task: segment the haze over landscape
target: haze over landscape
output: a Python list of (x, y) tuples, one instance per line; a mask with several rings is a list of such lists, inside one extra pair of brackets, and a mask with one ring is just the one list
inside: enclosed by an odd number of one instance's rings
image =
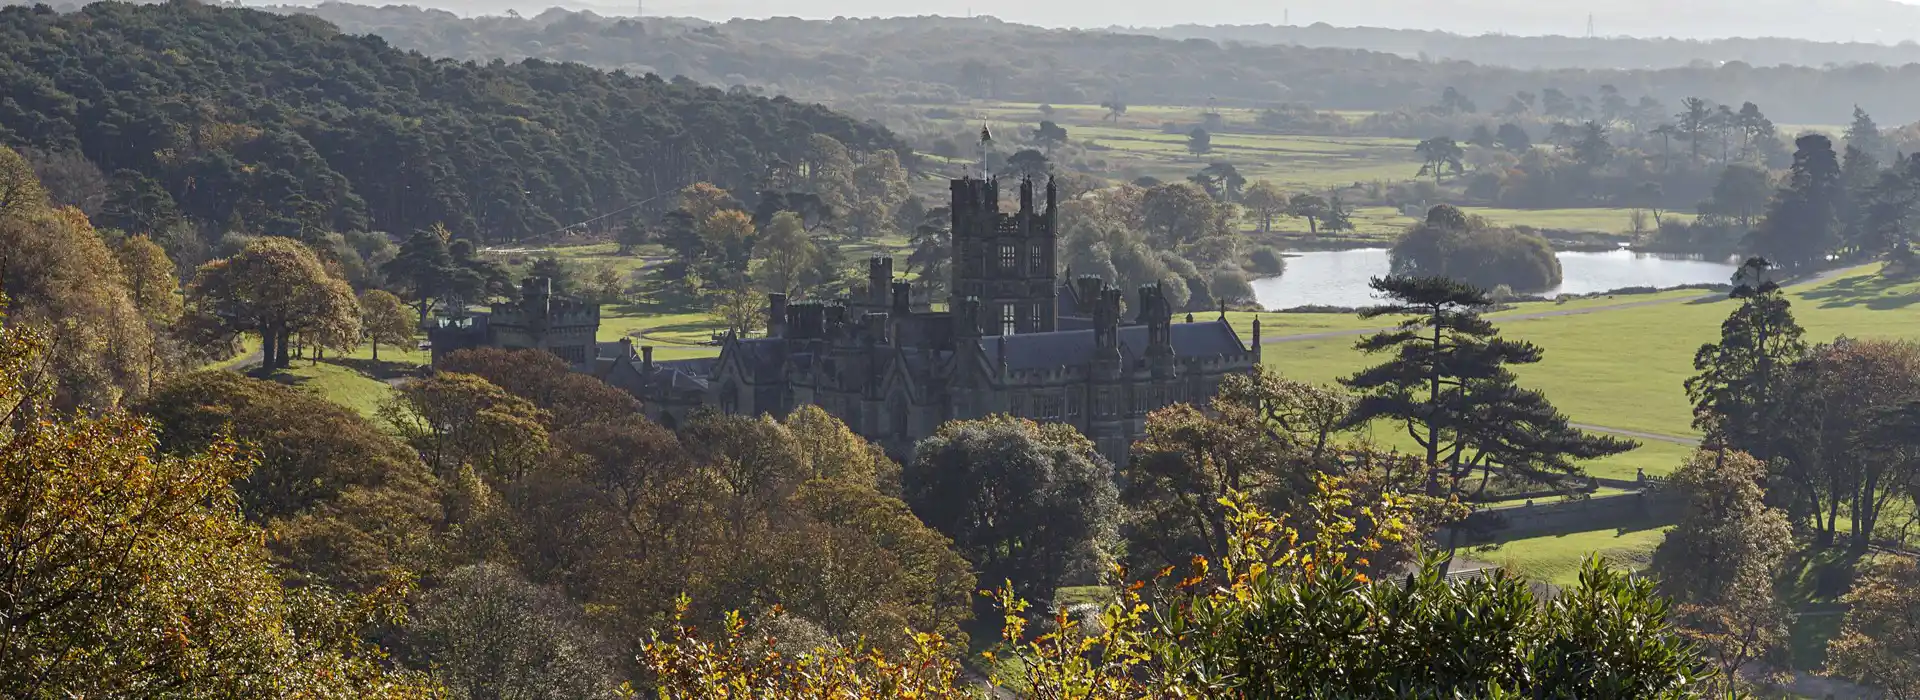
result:
[(1887, 0), (1349, 1), (675, 0), (562, 0), (420, 0), (428, 6), (197, 0), (0, 2), (0, 698), (984, 700), (1340, 697), (1851, 700), (1920, 699), (1920, 54), (1920, 6)]
[[(1053, 27), (1164, 27), (1189, 24), (1206, 25), (1312, 24), (1430, 30), (1475, 34), (1586, 36), (1590, 14), (1598, 35), (1695, 38), (1773, 37), (1889, 43), (1920, 39), (1920, 7), (1900, 0), (1691, 0), (1684, 2), (1633, 0), (1586, 3), (1568, 1), (1468, 0), (1433, 2), (1422, 0), (1274, 0), (1270, 1), (1210, 0), (1170, 3), (1147, 0), (1061, 0), (1049, 3), (1020, 0), (908, 0), (902, 3), (880, 0), (643, 0), (648, 15), (695, 17), (710, 20), (791, 16), (812, 19), (936, 15), (952, 17), (991, 16), (1007, 21)], [(529, 16), (552, 6), (589, 10), (608, 15), (632, 15), (637, 4), (572, 0), (557, 2), (482, 0), (462, 2), (444, 0), (419, 4), (464, 14), (500, 14), (512, 9)]]

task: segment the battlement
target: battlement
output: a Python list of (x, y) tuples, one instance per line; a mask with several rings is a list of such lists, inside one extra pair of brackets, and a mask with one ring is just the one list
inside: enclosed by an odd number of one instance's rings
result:
[(1057, 230), (1057, 187), (1050, 178), (1046, 186), (1046, 207), (1043, 211), (1035, 204), (1035, 182), (1029, 178), (1023, 178), (1020, 185), (1019, 209), (1013, 213), (1005, 213), (1000, 210), (999, 182), (968, 177), (951, 181), (952, 230), (956, 239), (1020, 236), (1054, 236)]

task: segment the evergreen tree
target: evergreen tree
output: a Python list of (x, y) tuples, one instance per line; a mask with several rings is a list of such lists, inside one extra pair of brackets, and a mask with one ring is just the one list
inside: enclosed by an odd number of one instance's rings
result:
[(1844, 195), (1841, 168), (1829, 138), (1818, 134), (1808, 134), (1796, 140), (1797, 149), (1788, 182), (1776, 196), (1765, 220), (1749, 237), (1750, 248), (1783, 267), (1794, 268), (1818, 265), (1837, 247), (1842, 229), (1841, 214)]
[(1877, 158), (1870, 152), (1849, 143), (1845, 149), (1842, 160), (1840, 202), (1837, 214), (1841, 228), (1838, 249), (1843, 256), (1853, 257), (1859, 254), (1867, 237), (1868, 216), (1873, 189), (1878, 182), (1881, 169)]
[(1877, 160), (1885, 158), (1887, 151), (1887, 144), (1884, 136), (1871, 116), (1863, 109), (1855, 105), (1853, 115), (1853, 120), (1844, 136), (1846, 144), (1849, 148), (1856, 148)]
[(1772, 265), (1762, 258), (1749, 259), (1740, 269), (1732, 295), (1742, 303), (1723, 323), (1721, 342), (1705, 344), (1696, 352), (1694, 367), (1699, 373), (1685, 382), (1685, 388), (1694, 406), (1694, 425), (1706, 433), (1708, 444), (1744, 451), (1766, 462), (1777, 453), (1772, 444), (1777, 427), (1785, 371), (1807, 350), (1802, 338), (1804, 332), (1791, 314), (1791, 304), (1778, 284), (1767, 278)]
[(1539, 363), (1545, 353), (1534, 344), (1500, 338), (1497, 328), (1480, 315), (1493, 304), (1481, 289), (1442, 277), (1389, 277), (1373, 279), (1371, 288), (1390, 297), (1392, 303), (1363, 310), (1361, 317), (1406, 316), (1397, 328), (1367, 337), (1356, 346), (1366, 354), (1392, 353), (1386, 361), (1341, 381), (1362, 395), (1349, 420), (1356, 425), (1384, 419), (1405, 428), (1424, 451), (1426, 462), (1436, 469), (1429, 487), (1432, 494), (1459, 493), (1471, 472), (1496, 467), (1533, 476), (1567, 476), (1581, 473), (1573, 461), (1599, 458), (1635, 449), (1636, 443), (1576, 431), (1541, 392), (1519, 387), (1510, 366)]

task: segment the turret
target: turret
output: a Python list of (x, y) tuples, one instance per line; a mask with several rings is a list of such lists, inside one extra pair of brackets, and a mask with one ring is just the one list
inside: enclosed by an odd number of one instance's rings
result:
[(909, 282), (892, 282), (891, 287), (891, 313), (904, 319), (912, 311), (912, 288)]
[(522, 281), (521, 298), (522, 309), (532, 318), (538, 318), (546, 316), (548, 312), (551, 294), (551, 279), (543, 277), (530, 277)]
[(1101, 290), (1093, 303), (1094, 330), (1096, 338), (1096, 359), (1117, 362), (1121, 359), (1118, 338), (1122, 294), (1119, 289), (1106, 288)]
[(1252, 323), (1252, 346), (1251, 351), (1256, 364), (1260, 362), (1262, 354), (1262, 334), (1260, 318), (1256, 315)]
[(1137, 322), (1148, 328), (1148, 345), (1146, 353), (1149, 358), (1172, 356), (1173, 352), (1171, 340), (1171, 309), (1164, 293), (1163, 283), (1144, 285), (1139, 289), (1140, 306)]

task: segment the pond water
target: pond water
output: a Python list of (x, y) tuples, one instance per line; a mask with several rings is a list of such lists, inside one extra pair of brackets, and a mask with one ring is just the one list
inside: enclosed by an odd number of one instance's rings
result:
[[(1315, 251), (1288, 254), (1286, 271), (1282, 277), (1256, 280), (1253, 285), (1259, 304), (1274, 310), (1312, 305), (1359, 307), (1379, 303), (1368, 286), (1371, 277), (1388, 275), (1390, 266), (1388, 251), (1382, 247), (1339, 251)], [(1738, 259), (1708, 260), (1688, 256), (1633, 252), (1625, 249), (1605, 252), (1558, 252), (1563, 271), (1563, 284), (1541, 296), (1578, 295), (1632, 287), (1670, 287), (1695, 284), (1728, 282), (1737, 268)]]

